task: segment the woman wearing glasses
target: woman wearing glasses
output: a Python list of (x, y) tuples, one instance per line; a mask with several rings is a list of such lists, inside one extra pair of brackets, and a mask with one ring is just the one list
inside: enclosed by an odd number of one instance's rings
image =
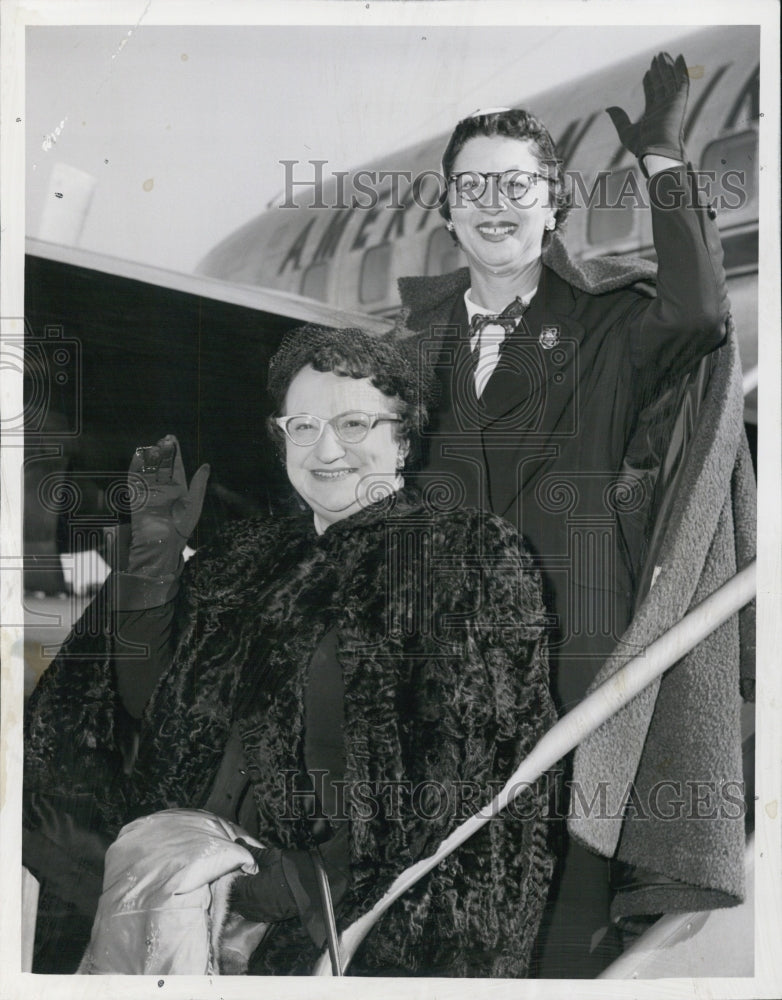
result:
[[(424, 472), (447, 486), (463, 505), (492, 511), (514, 523), (529, 541), (543, 573), (545, 606), (557, 617), (552, 637), (552, 688), (560, 710), (567, 711), (579, 701), (628, 626), (639, 590), (650, 525), (651, 500), (665, 445), (661, 424), (666, 418), (664, 392), (725, 341), (729, 316), (721, 247), (713, 212), (696, 188), (682, 143), (689, 84), (686, 61), (661, 53), (644, 76), (645, 112), (634, 125), (620, 108), (608, 108), (621, 143), (637, 159), (647, 184), (639, 179), (637, 191), (650, 206), (657, 267), (638, 259), (606, 258), (576, 264), (568, 255), (561, 233), (569, 208), (566, 181), (553, 141), (544, 125), (525, 110), (483, 110), (457, 123), (442, 159), (449, 193), (441, 208), (447, 227), (467, 258), (468, 267), (444, 276), (401, 279), (400, 288), (408, 326), (419, 333), (414, 345), (436, 365), (444, 393), (429, 428)], [(592, 976), (616, 954), (605, 861), (571, 844), (564, 859), (554, 917), (538, 972), (544, 976)]]
[[(326, 935), (310, 850), (318, 845), (342, 927), (373, 905), (403, 868), (432, 852), (449, 831), (489, 800), (552, 722), (544, 618), (538, 579), (517, 531), (495, 516), (470, 510), (441, 513), (433, 496), (423, 497), (404, 483), (426, 415), (431, 384), (389, 340), (378, 340), (360, 331), (309, 327), (290, 332), (272, 361), (268, 383), (279, 412), (269, 423), (279, 442), (290, 481), (306, 508), (299, 516), (231, 524), (220, 539), (188, 560), (175, 598), (183, 546), (196, 521), (206, 478), (199, 469), (188, 492), (174, 438), (138, 452), (130, 471), (146, 502), (134, 513), (129, 570), (116, 576), (114, 620), (123, 642), (149, 651), (146, 659), (117, 655), (110, 670), (104, 639), (85, 639), (78, 627), (32, 697), (28, 717), (25, 793), (29, 803), (26, 862), (43, 879), (48, 873), (35, 863), (36, 836), (65, 842), (67, 802), (91, 795), (95, 832), (112, 836), (132, 817), (154, 814), (165, 827), (130, 826), (109, 851), (103, 894), (85, 967), (90, 972), (203, 971), (175, 967), (170, 936), (155, 917), (124, 938), (122, 931), (143, 910), (137, 893), (150, 875), (125, 866), (130, 855), (153, 859), (171, 842), (185, 844), (183, 815), (158, 811), (194, 807), (238, 825), (228, 849), (245, 871), (232, 883), (227, 918), (267, 930), (248, 967), (255, 974), (309, 974)], [(550, 879), (541, 790), (527, 790), (507, 817), (496, 820), (392, 907), (360, 948), (351, 970), (362, 975), (524, 976)], [(59, 825), (45, 805), (52, 794), (61, 796)], [(203, 850), (180, 846), (184, 867)], [(78, 739), (64, 721), (80, 710)], [(245, 843), (266, 845), (250, 853), (233, 842), (240, 834)]]

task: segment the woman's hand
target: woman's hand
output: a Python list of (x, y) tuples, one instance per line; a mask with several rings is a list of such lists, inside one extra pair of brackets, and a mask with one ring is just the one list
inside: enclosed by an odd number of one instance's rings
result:
[(128, 475), (131, 494), (140, 497), (131, 513), (131, 540), (127, 573), (150, 577), (162, 577), (176, 573), (188, 538), (195, 528), (200, 516), (210, 469), (209, 465), (202, 465), (194, 475), (188, 488), (179, 445), (175, 435), (166, 435), (153, 446), (137, 448), (131, 463)]
[(644, 112), (639, 121), (633, 124), (624, 110), (615, 106), (606, 109), (624, 146), (639, 159), (649, 154), (655, 154), (680, 162), (686, 161), (683, 144), (684, 119), (689, 91), (689, 75), (684, 57), (680, 54), (674, 62), (669, 54), (663, 52), (653, 58), (650, 69), (644, 74), (643, 83), (646, 104)]
[[(231, 892), (231, 909), (248, 919), (257, 922), (276, 922), (298, 916), (304, 928), (318, 947), (322, 947), (326, 937), (326, 928), (320, 904), (314, 865), (310, 852), (306, 850), (267, 848), (255, 848), (240, 838), (236, 841), (244, 846), (253, 856), (259, 869), (257, 874), (239, 877), (233, 884)], [(350, 867), (347, 834), (347, 824), (343, 824), (337, 834), (318, 848), (328, 877), (333, 905), (338, 906), (350, 883)]]

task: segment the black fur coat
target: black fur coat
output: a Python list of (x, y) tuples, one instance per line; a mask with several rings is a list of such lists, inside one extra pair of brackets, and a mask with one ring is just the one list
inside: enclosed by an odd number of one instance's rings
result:
[[(166, 807), (202, 807), (208, 796), (232, 727), (240, 732), (263, 842), (283, 847), (307, 846), (308, 826), (290, 807), (285, 776), (303, 767), (304, 686), (312, 653), (327, 629), (335, 628), (345, 686), (345, 741), (352, 884), (337, 916), (343, 928), (373, 905), (403, 868), (431, 853), (456, 825), (490, 799), (555, 719), (548, 689), (546, 639), (539, 581), (518, 535), (505, 521), (477, 511), (439, 512), (406, 491), (315, 534), (310, 514), (270, 523), (251, 520), (232, 525), (220, 542), (189, 560), (178, 599), (176, 653), (144, 713), (137, 763), (129, 779), (117, 773), (116, 690), (103, 635), (89, 635), (82, 621), (30, 700), (27, 731), (26, 792), (36, 788), (92, 795), (104, 829), (113, 834), (131, 817)], [(529, 791), (394, 904), (360, 948), (351, 970), (356, 974), (519, 977), (526, 972), (551, 874), (540, 793)], [(253, 972), (307, 975), (317, 955), (296, 921), (285, 921), (262, 944)]]

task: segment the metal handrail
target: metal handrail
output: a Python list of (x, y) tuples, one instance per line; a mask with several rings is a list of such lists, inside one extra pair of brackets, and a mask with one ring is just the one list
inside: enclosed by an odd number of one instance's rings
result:
[[(378, 902), (368, 911), (346, 928), (340, 936), (339, 947), (342, 970), (346, 969), (361, 942), (387, 909), (406, 891), (500, 812), (524, 790), (577, 746), (645, 688), (752, 599), (756, 592), (755, 572), (757, 563), (753, 561), (682, 618), (679, 622), (616, 672), (555, 724), (541, 739), (490, 803), (455, 829), (430, 857), (420, 860), (401, 873)], [(323, 953), (314, 967), (313, 975), (332, 975), (329, 954)]]

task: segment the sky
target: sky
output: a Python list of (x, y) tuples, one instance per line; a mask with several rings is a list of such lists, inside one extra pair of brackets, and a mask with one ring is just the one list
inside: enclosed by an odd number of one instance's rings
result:
[(637, 25), (608, 27), (528, 26), (521, 22), (529, 7), (520, 3), (518, 22), (510, 26), (338, 26), (284, 25), (245, 27), (120, 25), (35, 27), (26, 29), (26, 227), (27, 235), (188, 273), (220, 239), (263, 210), (282, 189), (284, 175), (280, 159), (328, 159), (330, 169), (350, 169), (385, 153), (448, 130), (456, 120), (480, 106), (512, 103), (687, 33), (687, 27)]

